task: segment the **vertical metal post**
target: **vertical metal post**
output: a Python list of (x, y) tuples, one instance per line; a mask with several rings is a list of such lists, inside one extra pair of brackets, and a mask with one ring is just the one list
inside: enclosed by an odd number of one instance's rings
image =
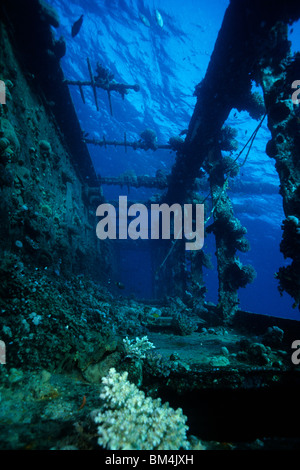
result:
[(98, 112), (99, 110), (99, 108), (97, 99), (97, 95), (95, 81), (93, 76), (90, 61), (88, 57), (87, 60), (88, 68), (89, 72), (91, 81), (91, 85), (93, 90), (94, 98), (97, 110)]

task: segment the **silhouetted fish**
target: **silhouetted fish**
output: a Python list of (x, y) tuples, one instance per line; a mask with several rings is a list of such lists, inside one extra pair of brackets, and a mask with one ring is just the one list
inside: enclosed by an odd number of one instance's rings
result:
[(148, 19), (142, 14), (139, 14), (139, 17), (140, 19), (146, 27), (150, 28), (150, 23)]
[(163, 26), (163, 19), (159, 11), (157, 10), (155, 10), (155, 14), (157, 23), (162, 29)]
[(79, 19), (73, 24), (71, 33), (73, 38), (77, 35), (82, 25), (83, 21), (83, 16), (85, 15), (81, 15)]
[(120, 289), (124, 289), (125, 287), (126, 286), (122, 283), (118, 281), (119, 282), (115, 282), (115, 285)]

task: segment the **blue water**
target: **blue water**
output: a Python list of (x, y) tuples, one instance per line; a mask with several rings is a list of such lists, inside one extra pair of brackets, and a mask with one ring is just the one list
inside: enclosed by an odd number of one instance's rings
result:
[[(137, 140), (144, 129), (151, 128), (156, 132), (159, 143), (167, 143), (170, 137), (177, 135), (188, 126), (196, 101), (193, 95), (194, 88), (204, 77), (224, 14), (229, 2), (225, 0), (198, 1), (194, 0), (162, 0), (158, 1), (136, 0), (50, 0), (60, 16), (61, 26), (54, 33), (58, 36), (63, 35), (67, 43), (67, 52), (61, 63), (67, 79), (74, 80), (89, 80), (86, 58), (89, 57), (94, 71), (98, 61), (113, 72), (117, 81), (140, 85), (140, 92), (130, 91), (124, 100), (116, 93), (112, 93), (113, 116), (110, 115), (107, 93), (98, 89), (99, 113), (96, 109), (91, 90), (84, 88), (86, 104), (83, 104), (77, 87), (70, 87), (73, 100), (83, 130), (89, 133), (89, 137), (122, 140), (126, 130), (128, 140)], [(265, 153), (265, 147), (270, 135), (265, 122), (258, 134), (246, 163), (238, 177), (242, 182), (253, 183), (253, 191), (249, 190), (249, 194), (235, 192), (231, 194), (235, 214), (247, 229), (252, 251), (240, 255), (241, 262), (253, 264), (257, 272), (256, 281), (239, 291), (241, 308), (258, 313), (299, 319), (299, 312), (292, 309), (293, 300), (287, 295), (280, 297), (274, 273), (289, 260), (284, 260), (279, 250), (283, 214), (281, 197), (278, 193), (279, 182), (273, 161)], [(138, 175), (154, 175), (158, 169), (169, 172), (175, 160), (175, 153), (167, 151), (136, 151), (128, 149), (127, 154), (121, 147), (104, 149), (89, 145), (89, 150), (97, 173), (103, 176), (117, 176), (128, 170), (133, 171)], [(232, 110), (227, 123), (237, 128), (239, 148), (243, 146), (257, 125), (246, 112), (236, 113)], [(204, 272), (208, 289), (207, 300), (217, 301), (217, 277), (216, 270)], [(104, 187), (104, 194), (108, 201), (127, 194), (127, 190), (116, 187)], [(290, 33), (293, 51), (300, 51), (300, 26), (296, 23)], [(144, 188), (130, 190), (130, 198), (142, 201), (147, 199), (154, 193)], [(70, 33), (72, 24), (84, 13), (84, 22), (78, 35), (73, 40)], [(149, 295), (149, 276), (145, 273), (143, 280), (139, 279), (138, 289), (141, 295)], [(214, 242), (211, 235), (206, 240), (204, 249), (211, 254), (213, 263), (216, 267)], [(125, 253), (127, 270), (134, 272), (134, 265), (140, 262)], [(156, 22), (154, 9), (159, 9), (164, 23), (162, 29)], [(150, 27), (145, 26), (139, 15), (144, 15), (150, 23)], [(150, 267), (149, 259), (145, 265)]]

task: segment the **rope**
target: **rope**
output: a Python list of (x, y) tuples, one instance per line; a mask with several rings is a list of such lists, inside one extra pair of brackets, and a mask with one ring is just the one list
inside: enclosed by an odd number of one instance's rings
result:
[[(234, 164), (240, 157), (249, 143), (250, 141), (250, 145), (247, 152), (244, 161), (239, 165), (240, 169), (246, 162), (248, 157), (254, 141), (259, 130), (267, 114), (268, 113), (265, 113), (262, 118), (258, 125), (246, 143), (237, 156), (233, 161)], [(228, 175), (225, 180), (219, 195), (208, 217), (205, 221), (205, 225), (210, 219), (213, 214), (218, 203), (220, 199), (228, 184), (228, 181), (230, 176)], [(205, 202), (208, 198), (210, 194), (209, 192), (208, 194), (201, 203)]]
[[(233, 162), (234, 164), (238, 160), (250, 142), (250, 145), (245, 157), (244, 161), (239, 165), (240, 169), (246, 162), (248, 157), (254, 141), (259, 130), (267, 114), (265, 113), (260, 122), (250, 137)], [(220, 199), (228, 184), (229, 175), (225, 180), (220, 193), (208, 217), (204, 222), (204, 225), (209, 221), (213, 214)], [(176, 237), (171, 247), (163, 261), (160, 266), (156, 269), (155, 276), (159, 272), (166, 262), (172, 252), (179, 237), (182, 231), (182, 227)], [(211, 193), (207, 193), (209, 194), (203, 199), (202, 204), (207, 200)]]

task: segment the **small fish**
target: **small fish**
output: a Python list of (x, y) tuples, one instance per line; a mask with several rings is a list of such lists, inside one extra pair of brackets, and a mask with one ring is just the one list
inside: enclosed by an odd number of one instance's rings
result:
[(73, 24), (71, 32), (73, 38), (78, 34), (82, 25), (83, 21), (83, 16), (85, 15), (81, 15), (79, 19)]
[(149, 313), (150, 313), (151, 317), (156, 319), (159, 318), (160, 318), (161, 314), (161, 312), (156, 308), (152, 308)]
[(159, 11), (157, 10), (155, 10), (156, 21), (158, 25), (162, 28), (163, 26), (163, 20), (161, 15)]
[(150, 23), (149, 21), (143, 14), (139, 14), (139, 17), (142, 22), (146, 27), (150, 28)]
[(83, 398), (82, 403), (78, 409), (79, 410), (80, 410), (85, 406), (86, 402), (86, 397), (84, 394)]
[(115, 285), (120, 289), (124, 289), (125, 288), (124, 284), (118, 281), (119, 282), (115, 282)]

